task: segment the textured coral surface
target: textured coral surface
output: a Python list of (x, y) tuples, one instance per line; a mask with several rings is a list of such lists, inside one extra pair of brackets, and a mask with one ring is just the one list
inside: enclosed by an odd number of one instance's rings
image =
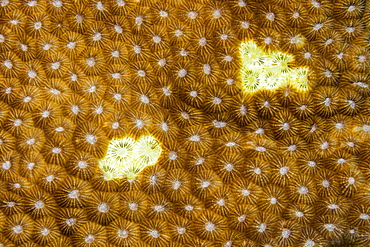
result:
[[(0, 246), (100, 247), (129, 246), (177, 247), (320, 246), (344, 237), (357, 240), (360, 246), (369, 246), (370, 227), (370, 79), (369, 70), (370, 1), (362, 0), (71, 0), (0, 0)], [(242, 73), (241, 42), (254, 42), (264, 52), (285, 52), (295, 58), (286, 65), (292, 70), (299, 67), (308, 68), (308, 90), (303, 92), (288, 83), (275, 90), (253, 88), (253, 93), (244, 91), (246, 85), (251, 85), (254, 74)], [(162, 153), (157, 163), (144, 169), (135, 179), (106, 179), (99, 165), (112, 139), (127, 137), (137, 140), (143, 135), (152, 135), (160, 142)]]

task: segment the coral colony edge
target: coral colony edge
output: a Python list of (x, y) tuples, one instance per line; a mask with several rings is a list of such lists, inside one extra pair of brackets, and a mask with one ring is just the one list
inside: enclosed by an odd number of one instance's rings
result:
[(370, 0), (0, 0), (0, 247), (267, 247), (370, 246)]

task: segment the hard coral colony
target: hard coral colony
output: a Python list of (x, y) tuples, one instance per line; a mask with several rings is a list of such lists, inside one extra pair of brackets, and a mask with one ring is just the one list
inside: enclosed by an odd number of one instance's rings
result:
[(370, 149), (368, 144), (370, 135), (370, 0), (362, 0), (114, 0), (0, 0), (0, 246), (144, 247), (219, 246), (292, 246), (313, 247), (339, 244), (344, 239), (359, 246), (370, 246)]

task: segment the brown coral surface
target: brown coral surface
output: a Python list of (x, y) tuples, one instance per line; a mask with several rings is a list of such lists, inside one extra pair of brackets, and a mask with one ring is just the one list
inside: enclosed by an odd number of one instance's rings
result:
[[(235, 246), (320, 246), (343, 238), (356, 239), (361, 246), (369, 246), (370, 232), (370, 8), (370, 0), (80, 0), (0, 0), (0, 246), (151, 247), (212, 246), (228, 247)], [(287, 65), (291, 68), (303, 66), (309, 69), (309, 91), (303, 92), (288, 85), (275, 90), (262, 89), (252, 93), (243, 91), (245, 80), (240, 70), (244, 67), (239, 49), (241, 42), (253, 41), (265, 52), (281, 51), (293, 55), (295, 59)], [(162, 152), (156, 165), (144, 169), (134, 180), (126, 178), (106, 180), (97, 163), (105, 156), (110, 140), (127, 136), (137, 139), (144, 135), (152, 135), (160, 142)]]

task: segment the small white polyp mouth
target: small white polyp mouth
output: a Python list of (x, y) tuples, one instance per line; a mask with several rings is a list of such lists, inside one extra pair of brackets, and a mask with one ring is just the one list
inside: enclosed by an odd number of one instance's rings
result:
[(332, 232), (337, 228), (334, 224), (325, 224), (324, 227), (325, 228), (329, 231)]
[(79, 191), (77, 190), (72, 190), (68, 195), (69, 198), (74, 199), (78, 198), (79, 196)]
[(66, 220), (66, 224), (69, 226), (72, 226), (78, 221), (74, 218), (70, 218)]
[(199, 142), (201, 139), (199, 135), (194, 135), (189, 138), (190, 140), (195, 142)]
[(21, 225), (17, 225), (12, 228), (13, 232), (17, 234), (21, 234), (23, 231), (23, 227)]
[(88, 243), (93, 243), (95, 239), (95, 236), (91, 234), (90, 234), (85, 238), (85, 242)]
[(214, 224), (211, 222), (207, 222), (206, 225), (205, 229), (208, 231), (214, 231), (216, 228), (215, 224)]
[(108, 212), (110, 207), (109, 206), (109, 205), (105, 203), (101, 203), (100, 205), (99, 203), (98, 210), (98, 211), (102, 213), (106, 213)]
[(159, 238), (160, 236), (159, 232), (156, 230), (152, 230), (151, 229), (150, 234), (153, 238)]
[(91, 67), (92, 67), (96, 64), (95, 59), (96, 58), (91, 57), (86, 60), (86, 64)]

